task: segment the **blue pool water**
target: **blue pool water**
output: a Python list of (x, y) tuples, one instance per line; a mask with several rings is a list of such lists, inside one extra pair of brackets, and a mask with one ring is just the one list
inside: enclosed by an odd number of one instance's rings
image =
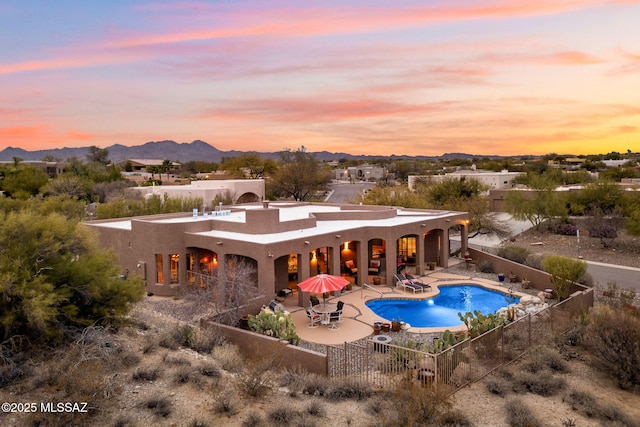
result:
[(478, 310), (484, 314), (494, 313), (499, 309), (513, 303), (519, 302), (519, 298), (515, 298), (500, 292), (486, 289), (480, 286), (472, 285), (439, 286), (440, 294), (432, 298), (424, 300), (402, 299), (384, 299), (367, 301), (366, 305), (377, 315), (387, 320), (400, 319), (414, 327), (450, 327), (463, 324), (458, 316), (458, 312), (464, 313)]

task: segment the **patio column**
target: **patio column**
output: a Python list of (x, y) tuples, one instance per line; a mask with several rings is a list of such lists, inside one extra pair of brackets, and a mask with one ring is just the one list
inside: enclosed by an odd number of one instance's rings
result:
[(468, 247), (468, 227), (469, 225), (468, 220), (462, 222), (461, 233), (461, 254), (463, 254), (467, 251)]
[(422, 275), (425, 270), (424, 265), (425, 267), (425, 240), (426, 236), (423, 232), (422, 234), (418, 234), (416, 249), (416, 276)]
[(369, 258), (368, 251), (365, 245), (364, 246), (359, 240), (357, 244), (358, 274), (358, 278), (357, 283), (360, 286), (368, 282), (368, 276)]
[[(299, 252), (298, 263), (298, 283), (302, 282), (302, 281), (311, 276), (310, 275), (309, 250), (305, 247)], [(300, 291), (298, 287), (298, 304), (301, 308), (309, 305), (309, 300), (308, 293)]]

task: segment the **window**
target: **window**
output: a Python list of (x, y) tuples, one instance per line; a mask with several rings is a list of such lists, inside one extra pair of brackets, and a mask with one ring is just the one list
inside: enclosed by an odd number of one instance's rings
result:
[(172, 254), (168, 257), (170, 257), (170, 283), (178, 283), (179, 281), (179, 254)]
[(163, 258), (162, 254), (157, 254), (155, 255), (156, 259), (156, 283), (163, 283)]

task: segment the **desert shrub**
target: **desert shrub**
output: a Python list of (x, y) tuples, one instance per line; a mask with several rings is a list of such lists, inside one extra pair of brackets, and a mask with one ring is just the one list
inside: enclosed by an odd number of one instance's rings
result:
[(138, 381), (155, 381), (158, 377), (160, 372), (159, 368), (155, 367), (142, 367), (133, 372), (132, 379)]
[(196, 378), (194, 375), (194, 371), (191, 367), (187, 366), (182, 366), (177, 369), (174, 373), (173, 379), (176, 384), (185, 384), (193, 381), (197, 382)]
[[(438, 419), (451, 410), (452, 405), (443, 388), (438, 388), (422, 387), (413, 383), (404, 381), (398, 384), (393, 394), (393, 401), (396, 403), (393, 405), (394, 413), (388, 411), (380, 415), (380, 419), (388, 422), (383, 425), (407, 425), (432, 425), (437, 424)], [(390, 417), (396, 417), (393, 419), (386, 419)]]
[(165, 418), (171, 414), (172, 410), (172, 405), (170, 400), (166, 397), (152, 397), (146, 401), (144, 406), (149, 409), (157, 416)]
[(291, 407), (281, 404), (271, 409), (267, 414), (267, 419), (276, 425), (289, 425), (299, 416), (298, 412)]
[(190, 427), (208, 427), (211, 425), (204, 420), (198, 419), (194, 419), (190, 421), (188, 425)]
[(523, 364), (523, 369), (531, 373), (535, 373), (549, 369), (559, 373), (565, 373), (569, 371), (568, 365), (558, 351), (548, 347), (539, 347), (534, 350), (529, 360)]
[(218, 390), (214, 396), (214, 401), (213, 408), (214, 412), (219, 413), (225, 413), (231, 415), (237, 414), (238, 410), (238, 401), (236, 395), (232, 389), (223, 388)]
[(530, 253), (527, 249), (517, 246), (505, 246), (500, 248), (499, 249), (497, 255), (501, 257), (512, 261), (521, 264), (525, 264), (527, 258)]
[(525, 262), (525, 265), (538, 270), (544, 270), (543, 266), (543, 262), (544, 254), (533, 253), (529, 255), (528, 255)]
[(484, 384), (487, 390), (493, 394), (503, 397), (507, 395), (511, 389), (509, 382), (502, 378), (494, 376), (492, 376), (485, 379)]
[(245, 419), (243, 420), (242, 425), (244, 427), (258, 427), (264, 424), (262, 416), (259, 412), (255, 411), (250, 411), (247, 415)]
[(523, 401), (516, 399), (512, 399), (506, 403), (505, 408), (507, 415), (508, 424), (512, 427), (542, 427), (544, 424), (535, 416), (535, 412)]
[(309, 404), (306, 409), (306, 413), (310, 415), (315, 417), (322, 418), (326, 416), (326, 410), (319, 400), (312, 400)]
[(174, 350), (182, 346), (188, 346), (189, 343), (193, 335), (193, 327), (186, 325), (184, 326), (176, 326), (162, 334), (159, 341), (159, 345), (166, 348)]
[(623, 390), (637, 390), (640, 385), (640, 317), (624, 310), (619, 310), (606, 306), (596, 306), (590, 312), (584, 340), (594, 356), (593, 360), (598, 368), (611, 373)]
[(198, 371), (202, 376), (214, 378), (220, 378), (222, 375), (219, 368), (214, 364), (210, 362), (205, 362), (198, 367)]
[(272, 355), (272, 357), (264, 359), (251, 359), (246, 361), (243, 365), (240, 373), (237, 378), (239, 390), (247, 396), (256, 397), (263, 395), (272, 388), (272, 372), (277, 370), (276, 355)]
[(153, 338), (149, 337), (146, 337), (142, 347), (142, 353), (145, 354), (149, 354), (156, 350), (158, 345), (157, 341)]
[(140, 356), (130, 351), (124, 351), (119, 358), (123, 366), (134, 366), (140, 363), (141, 359)]
[(493, 273), (495, 272), (493, 266), (491, 262), (486, 260), (480, 260), (477, 267), (480, 272), (485, 273)]
[(186, 358), (182, 356), (178, 356), (170, 354), (171, 353), (167, 353), (163, 355), (163, 360), (166, 364), (178, 366), (191, 366), (191, 362)]
[(582, 390), (571, 390), (564, 399), (571, 407), (575, 411), (587, 417), (615, 423), (626, 426), (635, 426), (640, 425), (624, 413), (621, 409), (614, 405), (608, 406), (602, 406), (601, 401), (592, 395), (590, 392)]
[(194, 350), (200, 353), (207, 354), (211, 353), (214, 347), (222, 345), (225, 341), (224, 338), (217, 334), (214, 334), (213, 331), (199, 328), (194, 329), (188, 340), (187, 345)]
[(520, 392), (528, 391), (535, 394), (545, 397), (551, 396), (556, 394), (566, 387), (566, 381), (564, 378), (555, 376), (549, 371), (542, 371), (534, 374), (530, 372), (523, 371), (518, 373), (517, 373), (514, 379), (514, 390)]
[(474, 425), (468, 418), (465, 414), (460, 411), (456, 410), (450, 410), (443, 414), (439, 419), (438, 425), (444, 427), (450, 426), (453, 427), (470, 427)]
[(370, 397), (372, 395), (372, 391), (368, 383), (362, 382), (349, 378), (342, 379), (335, 379), (330, 386), (328, 391), (325, 395), (326, 398), (331, 401), (341, 401), (345, 399), (352, 399), (363, 400)]
[(243, 358), (238, 347), (232, 344), (225, 343), (222, 346), (214, 347), (211, 353), (215, 360), (219, 362), (222, 368), (227, 371), (236, 373), (240, 371), (244, 362)]
[(314, 376), (310, 375), (310, 376), (306, 378), (302, 386), (302, 393), (307, 394), (313, 396), (323, 396), (327, 393), (328, 385), (323, 381), (318, 381)]
[(572, 224), (564, 223), (559, 225), (558, 224), (557, 231), (556, 229), (557, 234), (571, 236), (575, 236), (577, 235), (578, 227)]

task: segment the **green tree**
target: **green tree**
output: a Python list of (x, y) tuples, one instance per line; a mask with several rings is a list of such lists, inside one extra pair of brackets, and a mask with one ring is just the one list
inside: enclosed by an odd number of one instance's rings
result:
[(545, 255), (542, 261), (544, 270), (551, 275), (551, 280), (554, 286), (554, 292), (557, 299), (561, 301), (567, 297), (566, 293), (573, 283), (575, 283), (586, 273), (587, 267), (586, 262), (579, 260), (556, 255)]
[(57, 213), (42, 214), (36, 211), (22, 209), (0, 214), (0, 320), (4, 340), (15, 335), (23, 335), (42, 344), (58, 341), (64, 334), (75, 328), (82, 328), (97, 322), (109, 324), (121, 318), (130, 308), (130, 304), (142, 298), (143, 288), (141, 278), (120, 279), (113, 254), (100, 250), (90, 230), (76, 220), (70, 220)]
[(166, 173), (167, 177), (167, 181), (169, 181), (169, 173), (171, 172), (173, 164), (171, 160), (165, 159), (162, 163), (159, 168), (159, 172), (162, 173), (162, 172)]
[(303, 201), (310, 200), (314, 194), (327, 190), (330, 179), (330, 175), (321, 166), (319, 162), (314, 156), (307, 152), (305, 148), (303, 147), (295, 151), (285, 150), (280, 153), (280, 159), (279, 168), (274, 174), (271, 184), (274, 195), (282, 197), (290, 197), (297, 201)]
[(278, 166), (274, 160), (269, 158), (265, 159), (262, 159), (259, 154), (250, 152), (251, 153), (245, 153), (225, 160), (222, 165), (222, 168), (232, 175), (239, 178), (259, 179), (271, 175), (277, 170)]
[(105, 165), (109, 163), (109, 149), (102, 149), (96, 146), (90, 146), (87, 156), (87, 161), (92, 162), (99, 163)]
[(4, 179), (0, 181), (1, 189), (5, 191), (11, 197), (24, 199), (39, 194), (41, 188), (48, 182), (49, 178), (46, 173), (38, 169), (31, 167), (21, 167), (21, 168), (5, 171)]
[(505, 208), (516, 220), (528, 220), (538, 230), (541, 224), (548, 221), (561, 220), (565, 220), (568, 216), (568, 209), (564, 194), (556, 191), (556, 180), (548, 176), (533, 174), (529, 178), (529, 182), (530, 190), (513, 190), (508, 193), (505, 202)]

